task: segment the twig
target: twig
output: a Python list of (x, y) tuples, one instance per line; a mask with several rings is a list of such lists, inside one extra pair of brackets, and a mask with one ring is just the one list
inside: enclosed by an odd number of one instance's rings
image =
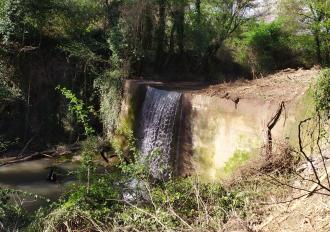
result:
[(306, 193), (297, 197), (294, 197), (289, 200), (283, 201), (279, 201), (271, 203), (265, 202), (259, 203), (262, 205), (266, 205), (271, 206), (269, 205), (283, 204), (290, 203), (296, 200), (298, 200), (306, 196), (307, 195), (309, 195), (309, 193)]
[[(317, 183), (315, 183), (310, 189), (309, 191), (311, 192), (316, 190), (318, 188), (316, 187), (320, 187), (321, 186)], [(320, 181), (322, 181), (326, 178), (328, 177), (328, 173), (326, 172), (321, 176)], [(309, 197), (311, 194), (308, 194)]]
[(26, 150), (30, 144), (36, 137), (36, 135), (34, 135), (34, 136), (30, 138), (23, 148), (18, 155), (20, 158)]
[(303, 181), (307, 181), (311, 182), (315, 184), (316, 184), (319, 183), (314, 180), (307, 178), (304, 177), (295, 171), (294, 170), (294, 174), (301, 178)]
[(167, 227), (154, 215), (148, 212), (147, 211), (140, 208), (125, 200), (113, 199), (108, 199), (111, 200), (124, 203), (130, 206), (147, 215), (151, 217), (157, 221), (160, 225), (166, 229), (166, 231), (170, 231), (168, 227)]
[(317, 184), (324, 189), (325, 189), (330, 192), (330, 191), (329, 187), (324, 186), (321, 181), (312, 160), (308, 156), (305, 152), (302, 144), (301, 129), (303, 124), (311, 120), (313, 118), (307, 118), (299, 123), (298, 130), (299, 148), (301, 153), (304, 157), (311, 165), (314, 175), (317, 181)]
[(173, 209), (174, 208), (170, 208), (170, 212), (176, 217), (186, 226), (190, 229), (192, 230), (193, 228), (185, 221), (177, 214), (176, 213)]
[(318, 132), (317, 141), (317, 145), (319, 152), (320, 155), (322, 160), (323, 165), (327, 179), (329, 188), (330, 188), (330, 181), (327, 166), (326, 168), (325, 160), (323, 155), (322, 150), (320, 146), (321, 134), (321, 119), (320, 112), (318, 112)]
[(285, 183), (270, 175), (266, 173), (260, 171), (256, 169), (253, 169), (258, 172), (259, 172), (264, 175), (270, 178), (275, 182), (281, 185), (289, 187), (293, 189), (294, 189), (307, 192), (311, 194), (316, 193), (321, 195), (330, 196), (330, 194), (319, 192), (318, 192), (315, 190), (309, 190), (302, 188), (298, 187)]

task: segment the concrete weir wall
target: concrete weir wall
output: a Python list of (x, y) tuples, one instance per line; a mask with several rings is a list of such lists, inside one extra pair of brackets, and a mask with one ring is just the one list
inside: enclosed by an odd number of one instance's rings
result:
[[(238, 104), (231, 100), (218, 97), (212, 97), (201, 95), (193, 95), (191, 99), (192, 113), (191, 117), (192, 149), (192, 163), (197, 173), (210, 180), (215, 179), (231, 171), (231, 169), (260, 152), (260, 149), (267, 140), (267, 124), (278, 111), (280, 103), (276, 101), (265, 101), (257, 99), (240, 99)], [(288, 125), (284, 123), (285, 117), (282, 115), (272, 130), (272, 136), (274, 141), (282, 140), (288, 137), (285, 132)]]
[[(146, 86), (150, 85), (156, 88), (169, 89), (172, 91), (181, 91), (183, 94), (180, 113), (179, 117), (180, 121), (177, 138), (178, 143), (174, 166), (174, 171), (177, 175), (186, 176), (196, 173), (208, 180), (215, 180), (249, 158), (259, 154), (260, 149), (266, 141), (267, 136), (267, 125), (279, 109), (280, 103), (283, 101), (279, 99), (243, 98), (239, 98), (235, 99), (222, 96), (213, 96), (202, 91), (194, 91), (194, 87), (182, 87), (153, 82), (127, 81), (125, 87), (125, 97), (122, 106), (121, 118), (132, 114), (130, 109), (134, 109), (135, 124), (133, 129), (136, 129), (138, 122), (138, 116), (142, 107)], [(279, 141), (287, 140), (294, 141), (293, 137), (296, 136), (296, 125), (304, 109), (305, 91), (284, 102), (284, 107), (279, 118), (271, 132), (274, 145)]]

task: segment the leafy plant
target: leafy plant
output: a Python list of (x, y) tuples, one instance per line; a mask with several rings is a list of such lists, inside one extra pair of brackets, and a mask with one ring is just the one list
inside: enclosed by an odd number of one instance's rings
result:
[(287, 67), (295, 64), (293, 53), (288, 43), (289, 34), (283, 29), (283, 22), (280, 20), (269, 23), (262, 22), (254, 25), (248, 31), (244, 33), (245, 40), (247, 44), (250, 48), (250, 55), (248, 56), (258, 72), (267, 72)]
[(321, 73), (319, 77), (316, 85), (314, 97), (315, 99), (317, 110), (327, 112), (329, 118), (330, 116), (330, 69), (324, 69)]
[(80, 99), (70, 90), (64, 87), (59, 86), (55, 88), (69, 101), (68, 106), (69, 111), (75, 116), (78, 122), (82, 124), (84, 128), (84, 132), (86, 136), (92, 135), (96, 132), (95, 131), (90, 124), (90, 121), (89, 114), (95, 114), (95, 112), (92, 106), (86, 106), (84, 102)]
[(29, 216), (26, 211), (22, 208), (22, 205), (18, 204), (19, 201), (15, 202), (9, 200), (15, 196), (15, 197), (19, 198), (26, 195), (30, 194), (10, 189), (0, 187), (0, 231), (17, 231), (25, 227), (29, 223), (31, 218)]
[(20, 99), (22, 96), (21, 90), (16, 86), (15, 86), (8, 81), (13, 79), (13, 69), (5, 61), (0, 59), (0, 103), (3, 103), (7, 101), (12, 101), (16, 99)]
[(106, 71), (105, 73), (95, 80), (94, 86), (99, 90), (100, 100), (100, 115), (106, 135), (110, 136), (114, 134), (117, 126), (119, 113), (120, 112), (121, 102), (122, 98), (123, 78), (125, 74), (121, 71), (117, 69), (113, 71)]

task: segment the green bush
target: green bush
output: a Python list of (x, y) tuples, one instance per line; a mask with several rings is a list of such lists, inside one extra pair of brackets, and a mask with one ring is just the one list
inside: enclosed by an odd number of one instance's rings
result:
[(245, 67), (250, 68), (254, 74), (267, 73), (281, 69), (301, 67), (312, 67), (315, 63), (315, 54), (314, 41), (312, 35), (296, 34), (285, 27), (283, 20), (280, 18), (270, 23), (253, 21), (246, 25), (242, 33), (238, 36), (230, 40), (226, 41), (226, 46), (231, 48), (234, 60)]
[(247, 43), (251, 50), (249, 51), (253, 54), (249, 57), (252, 59), (256, 58), (255, 62), (257, 71), (263, 72), (267, 72), (284, 68), (291, 66), (295, 62), (293, 59), (293, 52), (288, 43), (288, 39), (291, 35), (283, 29), (282, 21), (278, 20), (270, 23), (259, 23), (252, 27), (249, 31), (245, 33), (245, 39)]
[(18, 87), (9, 82), (9, 80), (13, 80), (14, 73), (12, 67), (11, 67), (3, 60), (1, 60), (1, 55), (0, 58), (0, 104), (4, 104), (5, 102), (17, 100), (22, 98), (21, 91)]
[(316, 85), (314, 97), (315, 99), (317, 110), (323, 111), (327, 113), (329, 118), (330, 116), (330, 69), (326, 69), (322, 71), (319, 77)]
[(121, 105), (123, 84), (123, 79), (125, 75), (120, 69), (117, 69), (113, 71), (106, 71), (105, 73), (95, 80), (94, 86), (98, 89), (100, 98), (100, 115), (103, 126), (104, 131), (106, 135), (110, 137), (114, 133), (117, 126), (120, 109)]
[(9, 189), (5, 189), (0, 187), (0, 231), (18, 231), (26, 226), (27, 226), (30, 221), (31, 218), (29, 217), (27, 213), (18, 202), (20, 201), (10, 201), (11, 197), (15, 196), (19, 199), (25, 195), (25, 193)]
[[(198, 230), (219, 230), (233, 212), (237, 212), (244, 217), (248, 198), (244, 193), (227, 191), (220, 184), (210, 183), (199, 183), (197, 179), (193, 178), (180, 179), (172, 180), (168, 182), (152, 183), (145, 179), (141, 180), (141, 186), (135, 191), (144, 191), (143, 197), (130, 201), (122, 197), (123, 192), (128, 182), (134, 178), (132, 175), (138, 169), (126, 167), (124, 172), (117, 170), (105, 175), (95, 175), (88, 189), (84, 186), (73, 188), (69, 195), (39, 217), (30, 227), (37, 231), (58, 231), (66, 226), (72, 229), (78, 230), (86, 227), (92, 230), (98, 228), (105, 228), (110, 231), (136, 230), (145, 231), (177, 231), (189, 229)], [(128, 174), (127, 170), (132, 170), (136, 169)]]
[(64, 87), (59, 86), (55, 88), (68, 100), (68, 109), (70, 113), (74, 116), (75, 120), (79, 123), (81, 123), (84, 129), (84, 134), (87, 136), (94, 135), (95, 131), (92, 127), (90, 121), (90, 116), (95, 113), (95, 112), (92, 106), (86, 106), (84, 102), (80, 99), (70, 90)]

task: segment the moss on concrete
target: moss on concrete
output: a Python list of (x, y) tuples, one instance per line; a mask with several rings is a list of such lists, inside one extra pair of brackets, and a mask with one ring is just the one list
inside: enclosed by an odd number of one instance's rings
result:
[[(296, 104), (292, 109), (293, 115), (294, 120), (287, 126), (286, 125), (285, 136), (287, 138), (289, 138), (289, 144), (294, 147), (298, 147), (298, 128), (299, 124), (301, 121), (311, 117), (311, 118), (315, 116), (316, 111), (315, 110), (315, 106), (314, 91), (312, 87), (310, 87), (303, 96), (299, 99), (298, 100)], [(308, 138), (303, 138), (304, 140)]]
[(111, 141), (112, 146), (113, 146), (118, 154), (121, 154), (126, 157), (130, 155), (133, 146), (135, 146), (135, 135), (134, 135), (138, 113), (138, 106), (143, 103), (137, 102), (142, 98), (138, 95), (141, 94), (139, 91), (134, 91), (127, 95), (126, 102), (125, 102), (127, 109), (125, 112), (121, 112), (119, 122), (117, 128), (113, 137)]
[(242, 165), (252, 157), (252, 155), (249, 151), (243, 150), (236, 150), (232, 157), (226, 162), (224, 167), (223, 170), (223, 171), (225, 175), (230, 174)]

